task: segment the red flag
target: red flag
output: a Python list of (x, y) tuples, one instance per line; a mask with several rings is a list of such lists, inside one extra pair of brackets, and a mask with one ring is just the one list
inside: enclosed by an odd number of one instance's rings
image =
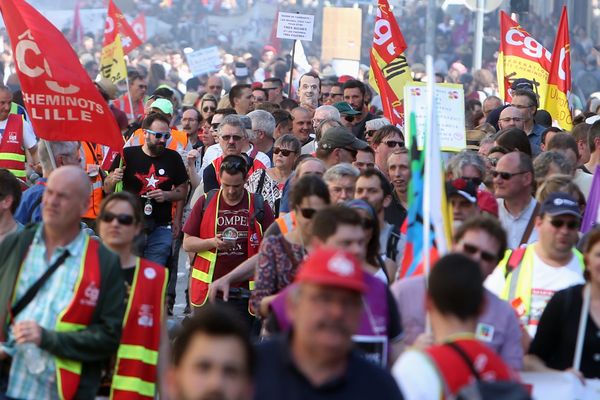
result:
[(71, 35), (71, 43), (81, 44), (83, 41), (84, 32), (80, 14), (80, 1), (77, 1), (75, 6), (74, 15), (73, 25)]
[(393, 14), (387, 0), (379, 0), (375, 23), (373, 41), (370, 57), (370, 70), (369, 83), (381, 96), (384, 114), (394, 125), (403, 126), (403, 117), (404, 113), (403, 102), (404, 88), (405, 84), (412, 81), (410, 68), (404, 53), (407, 46)]
[(122, 149), (123, 139), (115, 119), (106, 102), (83, 68), (71, 46), (60, 31), (34, 8), (23, 0), (0, 0), (0, 7), (13, 50), (16, 69), (23, 93), (23, 98), (34, 128), (38, 136), (47, 140), (64, 141), (68, 140), (85, 141), (107, 145), (115, 149)]
[(113, 0), (109, 0), (108, 11), (104, 34), (105, 32), (103, 47), (114, 42), (117, 32), (121, 37), (121, 41), (125, 55), (129, 54), (134, 49), (142, 44), (141, 40), (135, 33), (133, 29), (129, 24), (120, 9), (114, 4)]
[(272, 25), (270, 34), (268, 42), (268, 44), (274, 47), (276, 51), (276, 53), (280, 53), (281, 51), (281, 39), (277, 38), (277, 26), (278, 24), (279, 6), (276, 12), (274, 20)]
[(144, 43), (147, 39), (147, 34), (146, 19), (145, 14), (141, 13), (132, 21), (131, 26), (134, 32), (139, 39)]
[(549, 112), (561, 128), (567, 130), (571, 130), (573, 124), (571, 110), (569, 103), (569, 98), (571, 91), (570, 41), (569, 36), (567, 9), (564, 5), (562, 12), (557, 32), (548, 82), (548, 90), (544, 109)]

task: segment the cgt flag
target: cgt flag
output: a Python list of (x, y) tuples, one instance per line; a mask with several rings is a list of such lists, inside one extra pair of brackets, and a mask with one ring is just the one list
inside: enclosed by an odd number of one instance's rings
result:
[(497, 63), (497, 78), (500, 96), (507, 102), (511, 101), (512, 97), (509, 90), (513, 80), (519, 78), (526, 78), (534, 83), (534, 89), (539, 96), (539, 104), (545, 104), (546, 98), (548, 77), (551, 64), (551, 53), (547, 50), (518, 24), (501, 10), (500, 15), (501, 36), (500, 47)]
[(410, 69), (404, 52), (407, 46), (393, 14), (387, 0), (379, 0), (374, 30), (373, 44), (370, 56), (370, 68), (369, 81), (371, 85), (381, 96), (384, 109), (384, 115), (395, 125), (404, 125), (403, 93), (405, 84), (412, 81)]
[(569, 37), (567, 8), (563, 6), (562, 12), (557, 32), (550, 71), (548, 82), (548, 89), (546, 97), (544, 109), (549, 112), (561, 128), (568, 131), (572, 129), (573, 123), (569, 98), (571, 91), (570, 41)]
[(105, 47), (114, 42), (117, 35), (120, 35), (123, 49), (125, 55), (129, 54), (134, 49), (142, 44), (141, 40), (134, 31), (119, 8), (114, 4), (113, 0), (109, 0), (108, 9), (103, 47)]
[(61, 141), (74, 140), (103, 144), (120, 150), (124, 144), (120, 131), (108, 105), (83, 68), (71, 46), (60, 31), (59, 31), (33, 7), (23, 0), (0, 0), (0, 7), (13, 50), (16, 69), (21, 86), (25, 105), (30, 115), (31, 121), (38, 136), (47, 140)]
[(132, 19), (131, 26), (132, 28), (137, 37), (144, 43), (147, 39), (147, 33), (146, 18), (144, 13), (140, 13), (133, 21)]

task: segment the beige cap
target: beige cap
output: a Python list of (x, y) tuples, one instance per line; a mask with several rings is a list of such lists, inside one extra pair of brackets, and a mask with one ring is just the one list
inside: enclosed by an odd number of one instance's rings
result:
[(118, 89), (117, 87), (110, 79), (102, 77), (101, 79), (96, 82), (96, 85), (104, 92), (108, 95), (109, 99), (113, 100), (117, 98)]

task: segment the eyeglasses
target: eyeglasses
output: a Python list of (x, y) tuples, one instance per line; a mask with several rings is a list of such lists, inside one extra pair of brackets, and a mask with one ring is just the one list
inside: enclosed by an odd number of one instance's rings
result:
[(315, 214), (318, 211), (312, 208), (301, 208), (300, 211), (303, 218), (308, 219), (312, 219), (312, 218)]
[(343, 93), (330, 93), (330, 97), (332, 97), (332, 98), (336, 96), (343, 96)]
[(155, 139), (160, 139), (165, 138), (163, 139), (167, 140), (171, 137), (171, 133), (169, 132), (158, 132), (148, 129), (143, 130), (147, 133), (151, 134), (157, 138)]
[(216, 111), (216, 107), (203, 107), (202, 110), (203, 112)]
[(353, 122), (355, 120), (355, 116), (353, 115), (344, 115), (344, 119), (348, 122)]
[(565, 224), (569, 231), (570, 230), (575, 230), (579, 228), (580, 224), (578, 220), (573, 220), (567, 221), (560, 219), (551, 219), (550, 221), (551, 225), (557, 229), (561, 229)]
[(132, 215), (126, 214), (116, 214), (109, 212), (104, 212), (104, 213), (100, 215), (100, 220), (104, 222), (109, 223), (113, 221), (116, 218), (119, 224), (127, 226), (131, 225), (134, 221), (134, 217)]
[(405, 144), (403, 141), (395, 141), (391, 140), (389, 141), (383, 142), (387, 147), (392, 148), (393, 148), (397, 147), (402, 148), (406, 145)]
[(274, 147), (273, 150), (273, 154), (277, 154), (281, 153), (282, 155), (286, 157), (293, 153), (296, 153), (296, 151), (287, 149), (283, 149), (276, 147)]
[(525, 105), (511, 104), (511, 106), (516, 108), (519, 109), (525, 109), (533, 107), (535, 105)]
[(321, 95), (323, 99), (332, 97), (331, 93), (321, 93)]
[(504, 172), (496, 171), (492, 171), (492, 175), (494, 179), (495, 178), (499, 176), (504, 180), (509, 180), (513, 177), (517, 175), (523, 174), (528, 172), (530, 171), (523, 171), (515, 173)]
[(367, 130), (369, 131), (365, 131), (365, 136), (368, 137), (372, 137), (374, 135), (375, 131), (373, 130)]
[(221, 90), (222, 88), (222, 86), (208, 86), (208, 88), (212, 90), (217, 89)]
[(479, 253), (480, 254), (481, 260), (488, 262), (496, 262), (498, 258), (497, 259), (497, 255), (494, 254), (481, 249), (471, 244), (466, 243), (462, 243), (463, 252), (471, 256), (473, 256)]
[(220, 124), (221, 123), (213, 123), (210, 125), (210, 129), (213, 130), (215, 130), (215, 132), (218, 128)]
[(475, 177), (461, 177), (463, 180), (472, 182), (476, 187), (480, 186), (482, 183), (483, 182), (481, 178)]
[(241, 141), (243, 138), (242, 136), (232, 135), (224, 135), (220, 138), (226, 142), (228, 142), (232, 140), (235, 142)]

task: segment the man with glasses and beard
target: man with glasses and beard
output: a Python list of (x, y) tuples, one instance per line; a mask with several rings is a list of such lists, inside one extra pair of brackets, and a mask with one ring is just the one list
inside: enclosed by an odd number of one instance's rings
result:
[[(259, 194), (251, 194), (244, 188), (249, 168), (244, 158), (238, 154), (229, 154), (223, 158), (219, 165), (220, 188), (207, 193), (197, 201), (184, 228), (184, 236), (183, 247), (185, 251), (196, 253), (193, 263), (189, 293), (191, 305), (196, 309), (204, 305), (208, 297), (208, 289), (212, 281), (225, 275), (244, 261), (258, 252), (264, 230), (274, 222), (273, 212), (266, 201)], [(228, 302), (246, 322), (249, 330), (252, 322), (248, 307), (250, 293), (249, 282), (245, 281), (238, 284), (229, 290)]]
[(485, 283), (486, 288), (511, 304), (531, 337), (535, 336), (538, 323), (546, 305), (555, 292), (571, 286), (584, 283), (583, 274), (585, 267), (582, 254), (574, 248), (578, 240), (578, 232), (581, 220), (579, 205), (576, 199), (568, 194), (557, 192), (549, 195), (540, 207), (540, 213), (535, 219), (535, 226), (539, 235), (538, 241), (525, 247), (518, 248), (507, 254), (494, 271), (487, 279)]
[[(476, 331), (476, 338), (490, 347), (513, 369), (518, 370), (522, 368), (523, 349), (521, 345), (521, 331), (519, 322), (513, 310), (508, 303), (500, 299), (490, 291), (486, 290), (485, 295), (486, 300), (483, 312), (478, 319)], [(503, 258), (506, 248), (506, 232), (495, 218), (485, 215), (479, 215), (465, 221), (456, 231), (454, 235), (454, 244), (452, 250), (465, 255), (478, 263), (484, 279), (494, 270), (499, 260)], [(426, 317), (425, 303), (426, 279), (423, 275), (405, 279), (396, 282), (390, 287), (397, 304), (402, 320), (405, 345), (424, 349), (434, 344), (433, 335), (425, 333)]]
[(172, 221), (172, 203), (186, 199), (188, 175), (180, 155), (176, 151), (166, 148), (166, 142), (171, 136), (168, 118), (158, 113), (154, 113), (147, 116), (142, 122), (145, 138), (144, 145), (124, 148), (123, 157), (117, 156), (110, 167), (110, 173), (104, 181), (104, 192), (109, 193), (122, 190), (117, 187), (117, 183), (122, 182), (122, 189), (140, 196), (144, 208), (145, 220), (144, 234), (145, 238), (140, 255), (160, 265), (165, 266), (171, 253), (172, 229), (173, 224), (181, 225), (181, 221)]

